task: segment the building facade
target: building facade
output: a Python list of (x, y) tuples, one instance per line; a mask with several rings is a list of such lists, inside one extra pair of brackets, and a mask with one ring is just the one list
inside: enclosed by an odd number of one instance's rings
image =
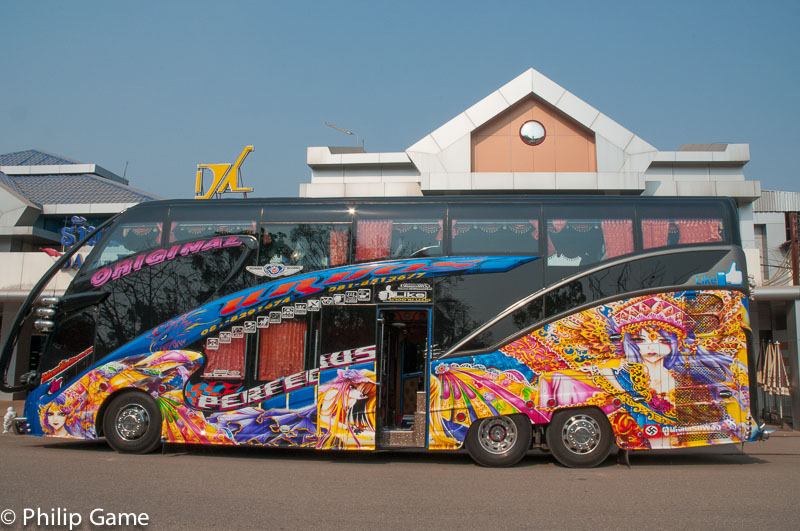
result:
[(749, 144), (684, 144), (676, 151), (662, 151), (534, 69), (529, 69), (400, 152), (368, 153), (361, 148), (308, 147), (307, 163), (311, 169), (311, 181), (300, 185), (301, 197), (415, 196), (419, 195), (500, 193), (517, 194), (631, 194), (653, 196), (726, 196), (735, 199), (739, 210), (741, 235), (754, 297), (751, 305), (755, 345), (762, 339), (780, 340), (793, 384), (791, 406), (800, 411), (798, 387), (798, 302), (800, 287), (792, 286), (786, 272), (787, 213), (800, 210), (800, 194), (792, 192), (762, 192), (759, 180), (747, 179), (743, 169), (750, 159)]
[[(13, 325), (18, 310), (32, 288), (57, 259), (58, 255), (81, 231), (97, 226), (108, 218), (137, 203), (159, 198), (131, 187), (126, 179), (95, 164), (86, 164), (34, 149), (0, 155), (0, 269), (0, 325), (3, 342)], [(29, 324), (20, 334), (18, 348), (25, 352), (32, 351), (31, 359), (20, 363), (12, 362), (9, 373), (18, 375), (30, 370), (37, 360), (36, 355), (43, 336), (37, 335)], [(59, 272), (47, 288), (46, 294), (61, 295), (72, 279), (81, 263), (79, 257), (78, 262)], [(12, 398), (4, 393), (0, 393), (0, 400)]]

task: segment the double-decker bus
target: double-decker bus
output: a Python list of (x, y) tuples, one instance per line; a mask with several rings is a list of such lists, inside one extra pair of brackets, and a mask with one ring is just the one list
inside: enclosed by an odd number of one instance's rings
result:
[[(80, 244), (56, 262), (25, 302), (1, 354), (3, 391), (28, 390), (24, 427), (27, 434), (92, 439), (103, 437), (119, 452), (151, 452), (163, 442), (363, 450), (395, 448), (465, 449), (481, 466), (515, 465), (531, 447), (548, 448), (559, 462), (570, 467), (592, 467), (606, 460), (614, 444), (623, 450), (675, 448), (750, 441), (761, 436), (750, 403), (753, 361), (749, 338), (745, 260), (733, 200), (717, 198), (461, 196), (381, 199), (262, 199), (148, 202), (128, 209), (110, 222), (62, 297), (39, 298), (42, 288)], [(17, 332), (28, 321), (47, 336), (37, 371), (7, 379)]]

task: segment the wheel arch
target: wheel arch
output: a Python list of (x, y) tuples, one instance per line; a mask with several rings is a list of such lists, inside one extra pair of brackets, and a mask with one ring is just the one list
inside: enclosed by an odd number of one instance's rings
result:
[[(590, 468), (598, 465), (607, 459), (614, 446), (618, 444), (614, 426), (607, 414), (603, 409), (594, 405), (566, 407), (554, 411), (545, 433), (546, 444), (555, 458), (563, 465), (570, 468)], [(569, 426), (569, 430), (562, 433), (557, 431)], [(596, 430), (590, 424), (596, 424)]]
[(109, 405), (120, 395), (136, 393), (145, 395), (157, 401), (157, 399), (148, 393), (136, 387), (125, 387), (115, 391), (107, 396), (98, 410), (95, 420), (95, 428), (98, 438), (105, 436), (103, 428), (103, 420)]
[(551, 421), (545, 424), (548, 428), (552, 423), (552, 417), (558, 413), (566, 411), (579, 410), (592, 410), (596, 411), (601, 415), (606, 418), (611, 426), (611, 422), (609, 416), (603, 409), (596, 405), (572, 405), (552, 410)]
[(603, 409), (596, 405), (571, 405), (553, 410), (550, 418), (550, 422), (543, 424), (545, 427), (545, 431), (548, 431), (552, 425), (552, 419), (558, 413), (570, 411), (581, 411), (592, 410), (596, 412), (606, 420), (613, 436), (615, 445), (617, 442), (617, 434), (609, 416)]

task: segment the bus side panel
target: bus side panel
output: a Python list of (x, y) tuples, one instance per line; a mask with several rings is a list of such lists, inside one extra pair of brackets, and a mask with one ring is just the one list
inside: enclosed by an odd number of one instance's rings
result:
[(749, 412), (746, 330), (749, 326), (744, 294), (723, 290), (667, 293), (630, 298), (586, 310), (550, 323), (490, 354), (440, 360), (431, 364), (429, 447), (437, 449), (458, 448), (463, 442), (469, 427), (475, 419), (504, 414), (524, 413), (535, 423), (547, 423), (557, 409), (596, 406), (608, 416), (619, 446), (628, 449), (672, 448), (752, 440), (757, 428)]
[[(294, 375), (258, 385), (250, 390), (204, 382), (189, 385), (186, 391), (187, 401), (195, 406), (201, 406), (206, 402), (202, 397), (215, 397), (215, 403), (224, 403), (225, 397), (234, 398), (240, 403), (249, 401), (249, 396), (270, 394), (269, 398), (239, 407), (230, 407), (224, 411), (202, 411), (189, 406), (204, 422), (205, 429), (221, 436), (212, 443), (243, 445), (259, 445), (273, 447), (295, 447), (325, 449), (371, 450), (375, 448), (376, 382), (375, 361), (340, 368), (306, 371), (307, 376)], [(293, 380), (306, 381), (306, 387), (286, 392), (286, 387), (294, 386)]]
[(551, 414), (537, 409), (538, 390), (536, 386), (536, 374), (526, 365), (512, 357), (497, 352), (491, 354), (435, 361), (431, 363), (429, 402), (429, 427), (428, 448), (437, 450), (456, 449), (461, 446), (471, 423), (480, 418), (521, 413), (527, 415), (533, 423), (548, 423)]
[[(189, 377), (203, 362), (202, 353), (174, 350), (134, 356), (106, 363), (86, 373), (73, 384), (56, 395), (46, 395), (46, 386), (42, 386), (32, 418), (40, 421), (31, 431), (38, 435), (87, 439), (97, 439), (96, 422), (101, 405), (113, 394), (124, 389), (135, 389), (148, 393), (157, 400), (163, 416), (162, 440), (171, 443), (250, 445), (305, 447), (324, 449), (375, 449), (376, 386), (374, 361), (324, 371), (306, 378), (307, 385), (301, 389), (279, 392), (270, 398), (250, 406), (212, 412), (199, 410), (184, 398), (194, 392), (207, 397), (214, 389), (193, 390), (185, 387)], [(249, 390), (219, 386), (220, 396), (240, 397)], [(273, 387), (284, 388), (282, 377)]]
[[(38, 419), (39, 425), (32, 428), (32, 433), (38, 435), (87, 439), (96, 439), (98, 435), (96, 429), (97, 414), (104, 402), (115, 392), (128, 388), (143, 391), (157, 399), (164, 415), (168, 420), (170, 414), (178, 414), (174, 405), (182, 403), (182, 390), (189, 376), (202, 362), (202, 354), (190, 351), (173, 350), (139, 355), (105, 363), (87, 372), (67, 388), (55, 394), (48, 394), (48, 385), (41, 386), (27, 402), (33, 416), (27, 417)], [(201, 418), (184, 413), (184, 422), (193, 425), (200, 423)], [(164, 422), (165, 433), (170, 422)]]

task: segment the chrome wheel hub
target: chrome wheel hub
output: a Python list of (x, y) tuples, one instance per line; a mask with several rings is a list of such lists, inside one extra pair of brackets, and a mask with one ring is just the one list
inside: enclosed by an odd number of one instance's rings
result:
[(150, 423), (150, 418), (146, 409), (137, 404), (131, 404), (122, 409), (118, 415), (115, 423), (117, 434), (123, 439), (127, 441), (133, 441), (138, 439), (146, 433)]
[(513, 448), (518, 436), (516, 426), (512, 420), (504, 416), (482, 420), (479, 428), (478, 439), (482, 448), (488, 452), (494, 454), (502, 454)]
[(600, 443), (601, 431), (599, 424), (591, 417), (586, 415), (575, 415), (567, 420), (562, 430), (562, 439), (567, 449), (576, 454), (582, 455), (590, 453), (596, 449)]

